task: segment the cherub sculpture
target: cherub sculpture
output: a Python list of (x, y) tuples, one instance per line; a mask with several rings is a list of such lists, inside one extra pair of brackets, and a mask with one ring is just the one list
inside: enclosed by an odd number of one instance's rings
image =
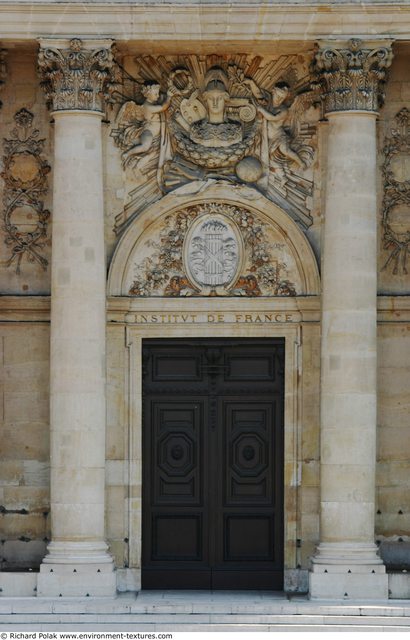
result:
[[(312, 104), (312, 91), (304, 91), (292, 98), (291, 89), (288, 83), (282, 81), (277, 83), (272, 87), (269, 107), (262, 106), (259, 101), (255, 103), (258, 113), (263, 117), (265, 126), (262, 135), (268, 155), (267, 161), (270, 166), (277, 174), (281, 183), (286, 182), (286, 174), (283, 166), (287, 164), (293, 165), (302, 170), (308, 167), (313, 157), (313, 149), (309, 146), (301, 144), (298, 140), (301, 116), (305, 109)], [(253, 95), (257, 100), (267, 102), (267, 94), (259, 88), (251, 78), (245, 78), (243, 83), (247, 84)]]
[(155, 167), (156, 162), (158, 159), (158, 168), (162, 166), (166, 159), (169, 145), (164, 114), (169, 107), (172, 97), (172, 88), (168, 90), (166, 100), (160, 104), (160, 85), (154, 81), (143, 85), (141, 92), (145, 99), (142, 104), (138, 104), (134, 101), (130, 100), (124, 103), (118, 114), (117, 121), (116, 140), (123, 150), (122, 159), (124, 168), (131, 167), (137, 167), (143, 172)]

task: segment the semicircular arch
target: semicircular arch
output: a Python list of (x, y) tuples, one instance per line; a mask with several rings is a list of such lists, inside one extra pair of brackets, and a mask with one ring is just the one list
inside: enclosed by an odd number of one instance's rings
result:
[[(256, 191), (248, 189), (246, 198), (234, 189), (230, 190), (224, 185), (215, 185), (204, 192), (193, 195), (176, 195), (176, 192), (165, 196), (159, 201), (147, 207), (130, 225), (120, 240), (112, 258), (108, 280), (108, 296), (129, 296), (135, 266), (144, 254), (144, 247), (160, 243), (163, 236), (161, 229), (165, 228), (168, 221), (182, 211), (197, 210), (201, 211), (209, 207), (221, 210), (226, 207), (228, 217), (230, 211), (248, 212), (251, 217), (259, 221), (259, 227), (265, 229), (263, 241), (267, 245), (268, 229), (272, 237), (280, 240), (276, 243), (269, 242), (271, 247), (285, 247), (287, 258), (292, 265), (293, 273), (297, 275), (296, 295), (318, 295), (320, 291), (320, 278), (316, 258), (306, 236), (293, 220), (281, 209)], [(155, 262), (155, 255), (150, 259)]]

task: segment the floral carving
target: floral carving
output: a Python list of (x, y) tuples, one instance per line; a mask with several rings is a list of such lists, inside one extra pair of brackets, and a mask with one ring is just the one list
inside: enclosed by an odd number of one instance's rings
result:
[(74, 38), (69, 43), (68, 48), (61, 49), (53, 47), (45, 47), (40, 49), (38, 60), (39, 72), (42, 78), (42, 86), (46, 94), (49, 106), (55, 111), (73, 109), (102, 111), (102, 95), (110, 90), (114, 82), (114, 62), (113, 53), (110, 46), (105, 45), (91, 49), (85, 48), (83, 43), (80, 39)]
[(323, 86), (323, 97), (325, 112), (360, 110), (377, 112), (384, 99), (383, 86), (387, 78), (387, 73), (392, 61), (393, 56), (391, 46), (382, 46), (374, 48), (366, 48), (364, 43), (358, 39), (351, 39), (346, 47), (332, 46), (324, 47), (317, 52), (315, 58), (315, 70), (318, 77)]
[(410, 112), (407, 108), (403, 108), (396, 114), (394, 125), (391, 131), (391, 136), (386, 138), (383, 150), (384, 156), (383, 172), (384, 184), (384, 191), (382, 217), (383, 232), (383, 248), (390, 253), (382, 269), (386, 270), (389, 266), (393, 267), (392, 271), (395, 276), (399, 273), (407, 275), (407, 258), (410, 251), (410, 172), (409, 168), (410, 144)]
[[(211, 296), (296, 296), (295, 285), (289, 280), (286, 263), (275, 258), (274, 249), (267, 240), (265, 223), (252, 213), (244, 208), (218, 203), (208, 203), (201, 205), (194, 205), (167, 216), (158, 240), (148, 240), (146, 244), (150, 249), (150, 255), (135, 265), (133, 282), (129, 290), (129, 295), (146, 297), (151, 296), (177, 297), (202, 295)], [(229, 230), (234, 223), (238, 230), (244, 249), (237, 276), (230, 282), (221, 279), (221, 283), (215, 286), (204, 284), (200, 277), (196, 282), (187, 274), (190, 270), (188, 263), (192, 256), (192, 247), (187, 245), (190, 235), (190, 229), (204, 220), (204, 226), (214, 228), (225, 226)], [(221, 252), (224, 243), (221, 241)]]
[(5, 233), (5, 244), (11, 248), (11, 255), (8, 261), (7, 265), (16, 264), (16, 273), (20, 273), (21, 264), (24, 256), (31, 262), (37, 262), (43, 269), (47, 269), (48, 261), (40, 252), (48, 242), (47, 231), (50, 212), (44, 208), (43, 198), (47, 192), (47, 175), (50, 170), (50, 166), (42, 155), (44, 144), (44, 139), (39, 139), (39, 131), (33, 128), (33, 114), (25, 109), (21, 109), (14, 116), (16, 126), (11, 133), (11, 138), (4, 140), (4, 154), (3, 158), (4, 168), (1, 176), (5, 183), (3, 199), (4, 208), (3, 219), (3, 229)]

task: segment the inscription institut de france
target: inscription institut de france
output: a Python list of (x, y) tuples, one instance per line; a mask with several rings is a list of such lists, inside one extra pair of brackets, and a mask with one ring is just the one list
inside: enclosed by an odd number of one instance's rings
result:
[(277, 312), (268, 313), (264, 312), (258, 313), (249, 313), (229, 312), (223, 313), (215, 312), (213, 313), (145, 313), (129, 314), (131, 321), (137, 324), (238, 324), (242, 323), (255, 324), (283, 323), (298, 322), (300, 319), (300, 314)]

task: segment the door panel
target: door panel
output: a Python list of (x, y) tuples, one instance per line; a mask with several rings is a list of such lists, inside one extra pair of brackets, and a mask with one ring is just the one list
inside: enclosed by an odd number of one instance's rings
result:
[(143, 492), (143, 556), (142, 579), (144, 588), (258, 589), (283, 589), (283, 455), (284, 341), (280, 339), (268, 340), (225, 340), (150, 340), (144, 341)]

